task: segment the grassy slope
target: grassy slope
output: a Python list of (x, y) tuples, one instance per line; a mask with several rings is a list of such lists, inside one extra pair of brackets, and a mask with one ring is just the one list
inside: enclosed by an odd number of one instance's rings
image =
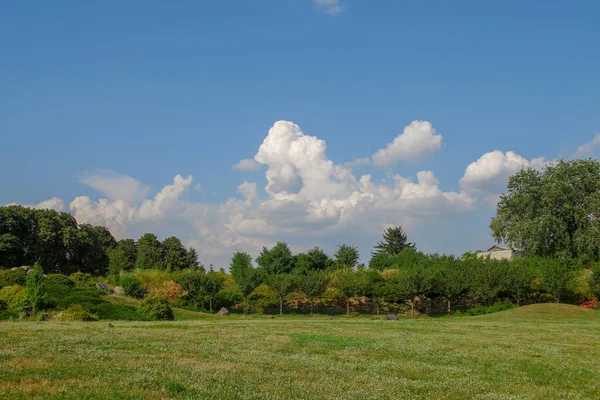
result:
[(600, 394), (597, 376), (600, 372), (600, 313), (571, 306), (543, 304), (480, 317), (377, 321), (363, 319), (259, 318), (220, 318), (208, 316), (203, 320), (165, 323), (120, 322), (108, 329), (106, 322), (88, 323), (53, 322), (37, 323), (0, 323), (0, 398), (103, 398), (160, 399), (165, 398), (266, 399), (270, 398), (419, 399), (598, 399)]

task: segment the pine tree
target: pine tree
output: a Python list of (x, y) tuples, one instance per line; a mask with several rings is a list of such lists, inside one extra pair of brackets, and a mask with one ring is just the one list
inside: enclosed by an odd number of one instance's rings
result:
[(375, 247), (376, 251), (371, 254), (376, 255), (383, 253), (394, 255), (399, 253), (406, 248), (415, 248), (415, 244), (407, 241), (407, 236), (400, 225), (395, 227), (389, 227), (383, 234), (383, 241), (379, 241)]

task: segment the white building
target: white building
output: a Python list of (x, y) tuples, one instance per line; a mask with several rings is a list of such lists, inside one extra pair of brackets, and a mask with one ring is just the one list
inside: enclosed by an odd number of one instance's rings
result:
[(504, 259), (510, 260), (521, 256), (521, 252), (519, 250), (513, 249), (509, 247), (494, 245), (489, 249), (485, 252), (477, 253), (478, 258), (483, 258), (488, 256), (494, 260), (506, 260)]

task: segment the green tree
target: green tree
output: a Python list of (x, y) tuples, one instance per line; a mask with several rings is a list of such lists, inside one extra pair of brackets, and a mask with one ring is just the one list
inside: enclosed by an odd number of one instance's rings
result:
[(444, 257), (439, 260), (437, 266), (439, 273), (439, 293), (446, 299), (447, 305), (447, 312), (449, 316), (452, 312), (452, 304), (462, 298), (469, 291), (469, 271), (467, 267), (469, 264), (455, 259), (452, 257)]
[(280, 315), (283, 315), (283, 303), (284, 299), (288, 294), (293, 292), (295, 288), (296, 284), (296, 276), (289, 274), (279, 273), (281, 274), (277, 274), (268, 276), (266, 282), (269, 287), (277, 294), (279, 301)]
[(510, 246), (522, 249), (526, 254), (545, 257), (580, 258), (598, 262), (600, 245), (600, 161), (593, 159), (560, 161), (547, 165), (542, 172), (529, 167), (510, 177), (508, 184), (508, 192), (499, 199), (496, 215), (491, 224), (492, 235), (498, 243), (503, 242)]
[(336, 264), (336, 268), (341, 269), (353, 269), (357, 266), (359, 258), (359, 252), (357, 247), (354, 245), (341, 244), (343, 245), (338, 246), (334, 258)]
[(178, 238), (174, 236), (165, 239), (162, 243), (163, 251), (165, 255), (165, 262), (166, 270), (171, 272), (180, 270), (188, 267), (190, 262), (188, 253), (186, 249)]
[(532, 285), (534, 281), (538, 276), (535, 266), (536, 260), (528, 258), (517, 258), (508, 263), (507, 277), (505, 281), (505, 292), (516, 302), (517, 306), (521, 306), (521, 301), (530, 293), (532, 292)]
[(389, 227), (383, 234), (383, 241), (379, 241), (374, 247), (376, 250), (373, 255), (384, 253), (391, 255), (399, 254), (403, 250), (407, 248), (415, 248), (415, 244), (408, 242), (407, 236), (400, 225), (394, 227)]
[(328, 288), (330, 281), (327, 271), (313, 270), (304, 275), (300, 276), (298, 280), (299, 289), (306, 295), (310, 302), (310, 313), (313, 315), (315, 299), (321, 296)]
[(278, 242), (271, 250), (264, 247), (261, 253), (257, 258), (256, 261), (261, 268), (262, 268), (266, 275), (269, 275), (283, 273), (291, 273), (294, 268), (294, 258), (288, 245), (284, 242)]
[(205, 292), (209, 300), (209, 310), (212, 311), (213, 309), (213, 304), (215, 299), (218, 294), (223, 288), (225, 279), (224, 274), (215, 271), (211, 268), (205, 277), (203, 285), (204, 292)]
[(206, 274), (202, 270), (189, 268), (181, 271), (174, 275), (174, 280), (187, 292), (187, 296), (193, 301), (195, 308), (198, 308), (201, 297), (204, 292), (204, 290), (206, 279)]
[(564, 259), (555, 259), (545, 258), (547, 259), (540, 260), (541, 282), (543, 290), (552, 295), (559, 304), (562, 298), (569, 294), (569, 287), (573, 277), (573, 271), (570, 267), (568, 260)]
[(129, 271), (133, 270), (135, 267), (137, 256), (137, 245), (133, 239), (122, 239), (117, 242), (117, 249), (123, 251), (125, 258), (127, 261), (124, 270)]
[(26, 294), (28, 305), (32, 308), (32, 312), (35, 313), (41, 308), (43, 299), (43, 292), (42, 288), (43, 280), (43, 273), (42, 268), (37, 262), (31, 271), (28, 275), (26, 281)]
[(295, 267), (294, 272), (297, 274), (303, 274), (305, 275), (312, 271), (320, 271), (330, 269), (332, 266), (332, 260), (325, 254), (323, 250), (318, 247), (315, 247), (307, 252), (298, 254), (295, 257)]
[(350, 268), (345, 268), (337, 271), (333, 279), (333, 286), (338, 290), (345, 300), (346, 304), (346, 314), (350, 316), (350, 299), (361, 294), (365, 286), (365, 277), (364, 273), (355, 271)]
[(162, 270), (165, 269), (164, 258), (164, 250), (162, 244), (154, 234), (150, 233), (146, 233), (137, 241), (137, 251), (136, 268), (143, 269), (158, 269)]
[(244, 307), (244, 311), (246, 314), (248, 308), (247, 301), (248, 295), (257, 287), (262, 283), (262, 276), (261, 272), (252, 266), (252, 259), (249, 254), (241, 251), (234, 252), (230, 266), (230, 272), (234, 280), (238, 286), (243, 297)]
[(195, 248), (191, 247), (187, 250), (186, 259), (186, 267), (189, 268), (200, 268), (201, 266), (198, 259), (198, 254)]
[(116, 249), (111, 250), (108, 255), (109, 259), (109, 265), (108, 270), (110, 275), (117, 276), (123, 271), (127, 271), (129, 266), (129, 261), (126, 254), (124, 250), (118, 248), (114, 248)]
[(472, 296), (489, 306), (497, 299), (499, 295), (505, 288), (507, 277), (508, 261), (504, 260), (491, 260), (487, 257), (486, 259), (471, 260), (472, 265), (470, 269), (470, 281), (469, 285)]

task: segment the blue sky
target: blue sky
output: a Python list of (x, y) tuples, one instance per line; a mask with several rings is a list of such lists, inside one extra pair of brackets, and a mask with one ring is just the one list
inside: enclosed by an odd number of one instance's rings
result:
[[(206, 2), (48, 2), (3, 4), (0, 14), (0, 183), (0, 203), (51, 207), (74, 213), (79, 221), (107, 225), (118, 237), (138, 236), (150, 229), (162, 237), (176, 235), (200, 250), (202, 262), (223, 265), (237, 248), (257, 254), (260, 246), (286, 239), (295, 251), (319, 244), (332, 254), (337, 243), (354, 243), (360, 247), (364, 262), (385, 225), (403, 224), (420, 249), (458, 254), (490, 245), (488, 223), (508, 175), (527, 165), (540, 168), (551, 159), (598, 155), (595, 136), (600, 130), (599, 2), (582, 0), (574, 7), (559, 1), (501, 2), (417, 2), (337, 0), (266, 0)], [(242, 159), (249, 159), (244, 170), (232, 168)], [(371, 185), (360, 179), (369, 174)]]

